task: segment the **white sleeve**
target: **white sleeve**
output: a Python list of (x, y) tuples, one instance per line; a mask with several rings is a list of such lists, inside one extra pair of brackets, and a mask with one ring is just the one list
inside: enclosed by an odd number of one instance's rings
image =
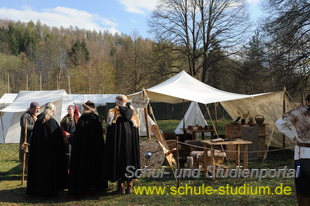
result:
[(298, 140), (298, 136), (296, 128), (291, 121), (285, 120), (281, 118), (282, 119), (278, 119), (275, 123), (275, 124), (279, 131), (289, 138), (293, 140), (296, 137)]

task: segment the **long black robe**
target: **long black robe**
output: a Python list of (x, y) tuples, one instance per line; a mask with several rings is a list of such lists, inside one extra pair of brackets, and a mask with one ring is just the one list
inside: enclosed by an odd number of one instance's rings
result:
[[(133, 123), (131, 119), (133, 115), (133, 110), (128, 106), (121, 106), (114, 109), (118, 110), (119, 107), (119, 112), (120, 116), (117, 118), (116, 123), (113, 123), (107, 127), (107, 140), (106, 138), (107, 155), (106, 153), (107, 161), (108, 174), (107, 175), (109, 180), (113, 182), (118, 180), (127, 181), (134, 178), (128, 178), (135, 170), (140, 169), (140, 154), (139, 137), (138, 128), (134, 127)], [(127, 166), (132, 166), (129, 172), (126, 170)], [(113, 112), (111, 109), (109, 112)]]
[(33, 131), (32, 138), (30, 143), (31, 145), (29, 153), (28, 169), (27, 184), (27, 194), (32, 195), (40, 195), (44, 196), (55, 195), (66, 187), (67, 181), (67, 177), (68, 173), (66, 161), (64, 140), (62, 134), (62, 132), (56, 120), (52, 118), (44, 123), (42, 123), (42, 114), (40, 114), (35, 124)]
[(107, 181), (105, 180), (104, 169), (104, 143), (102, 125), (100, 120), (98, 116), (94, 113), (85, 113), (79, 118), (74, 135), (72, 146), (69, 179), (69, 195), (86, 195), (98, 191), (102, 189), (107, 188)]

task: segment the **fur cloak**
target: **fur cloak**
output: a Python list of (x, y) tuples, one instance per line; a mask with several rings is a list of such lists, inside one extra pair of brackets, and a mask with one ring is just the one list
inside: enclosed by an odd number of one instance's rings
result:
[[(138, 128), (139, 124), (139, 120), (137, 115), (133, 108), (129, 106), (117, 106), (114, 108), (109, 110), (107, 124), (107, 133), (106, 146), (107, 144), (106, 156), (108, 179), (112, 181), (112, 182), (120, 180), (123, 181), (136, 178), (127, 178), (125, 174), (132, 175), (132, 171), (135, 171), (136, 169), (140, 169), (140, 156), (139, 135)], [(131, 169), (129, 174), (126, 170), (127, 166), (131, 166), (135, 168), (135, 170)]]

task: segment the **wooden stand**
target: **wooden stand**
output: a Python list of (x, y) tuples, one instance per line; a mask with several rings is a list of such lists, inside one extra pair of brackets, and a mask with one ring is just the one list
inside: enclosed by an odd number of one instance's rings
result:
[[(253, 125), (258, 125), (259, 129), (258, 130), (258, 151), (262, 151), (258, 153), (258, 157), (264, 157), (265, 151), (267, 150), (266, 137), (267, 137), (266, 132), (266, 125), (268, 124), (255, 124)], [(233, 140), (238, 139), (236, 138), (241, 138), (241, 124), (227, 124), (225, 127), (225, 135), (226, 139)], [(228, 150), (227, 155), (226, 157), (228, 161), (234, 160), (236, 155), (236, 150), (235, 146), (230, 145), (226, 145), (226, 150)]]

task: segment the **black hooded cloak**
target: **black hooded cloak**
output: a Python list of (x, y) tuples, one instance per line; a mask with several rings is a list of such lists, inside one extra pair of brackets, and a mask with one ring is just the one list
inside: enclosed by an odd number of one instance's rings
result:
[(80, 117), (76, 126), (76, 130), (74, 134), (72, 145), (72, 149), (70, 166), (69, 181), (69, 195), (86, 195), (102, 189), (107, 188), (107, 181), (105, 180), (104, 169), (104, 143), (102, 125), (98, 115), (92, 112), (88, 113), (85, 113)]
[(51, 118), (43, 124), (43, 114), (40, 114), (34, 126), (31, 142), (30, 143), (31, 145), (29, 153), (28, 169), (27, 184), (27, 189), (26, 193), (30, 195), (40, 195), (45, 196), (56, 195), (60, 191), (67, 187), (67, 179), (68, 171), (66, 162), (65, 147), (61, 129), (55, 119)]
[[(140, 156), (139, 137), (138, 126), (133, 123), (135, 121), (133, 117), (134, 113), (133, 109), (129, 106), (118, 106), (109, 111), (109, 118), (112, 118), (110, 123), (110, 125), (108, 121), (107, 133), (107, 137), (106, 141), (107, 151), (106, 158), (107, 156), (108, 179), (112, 181), (112, 182), (120, 180), (124, 181), (128, 181), (136, 178), (128, 178), (135, 170), (140, 169)], [(126, 171), (127, 166), (131, 166), (130, 172)]]

